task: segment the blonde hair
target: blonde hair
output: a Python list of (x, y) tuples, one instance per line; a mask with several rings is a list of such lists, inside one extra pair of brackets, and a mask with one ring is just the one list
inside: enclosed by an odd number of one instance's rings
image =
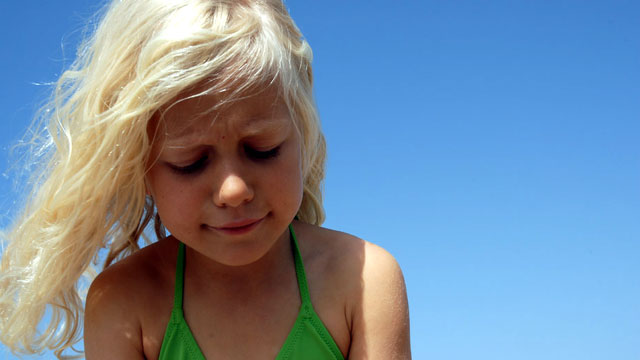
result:
[[(191, 89), (205, 85), (204, 93), (223, 95), (225, 101), (232, 101), (248, 90), (266, 86), (276, 86), (289, 108), (302, 141), (303, 200), (297, 218), (311, 224), (321, 224), (324, 219), (321, 188), (326, 152), (312, 93), (311, 50), (280, 0), (120, 0), (109, 4), (95, 32), (80, 46), (77, 60), (58, 80), (51, 101), (41, 111), (42, 126), (36, 130), (41, 147), (34, 151), (44, 155), (26, 206), (11, 228), (3, 236), (7, 244), (0, 266), (0, 340), (15, 352), (31, 354), (54, 348), (58, 357), (80, 339), (83, 313), (81, 276), (97, 262), (99, 249), (109, 248), (105, 266), (137, 250), (146, 228), (154, 217), (157, 236), (162, 239), (164, 232), (151, 199), (145, 195), (144, 176), (151, 142), (146, 127), (155, 112)], [(50, 323), (41, 334), (35, 329), (48, 309), (51, 313)]]

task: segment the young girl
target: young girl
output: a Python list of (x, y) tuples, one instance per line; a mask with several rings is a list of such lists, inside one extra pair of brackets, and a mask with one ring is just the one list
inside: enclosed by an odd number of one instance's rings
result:
[[(36, 150), (46, 158), (34, 181), (34, 190), (26, 207), (6, 236), (8, 244), (2, 255), (0, 279), (0, 331), (3, 342), (16, 352), (37, 353), (48, 347), (60, 354), (80, 340), (84, 318), (84, 348), (87, 359), (410, 359), (408, 308), (402, 274), (395, 260), (385, 250), (350, 235), (318, 227), (324, 221), (321, 192), (325, 160), (325, 145), (312, 95), (311, 51), (280, 0), (122, 0), (111, 3), (92, 37), (81, 45), (76, 62), (59, 80), (53, 99), (43, 112), (47, 124), (42, 148)], [(97, 258), (100, 248), (109, 248), (104, 271), (92, 282), (83, 311), (81, 276)], [(158, 239), (152, 245), (139, 249), (152, 222)], [(48, 326), (42, 334), (35, 331), (47, 308), (51, 311)]]

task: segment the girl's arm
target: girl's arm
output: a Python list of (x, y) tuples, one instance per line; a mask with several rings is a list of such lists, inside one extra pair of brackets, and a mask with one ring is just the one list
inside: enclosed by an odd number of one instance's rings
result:
[(87, 297), (85, 313), (84, 330), (85, 355), (87, 360), (108, 359), (145, 359), (144, 355), (141, 337), (141, 328), (135, 312), (134, 300), (136, 296), (136, 287), (127, 288), (123, 282), (127, 280), (115, 272), (102, 272), (94, 281), (91, 286)]
[(362, 287), (360, 300), (353, 311), (352, 336), (349, 354), (349, 359), (411, 359), (409, 321), (408, 303), (404, 279), (400, 267), (394, 258), (385, 250), (371, 243), (365, 243), (364, 252), (364, 261), (362, 275)]

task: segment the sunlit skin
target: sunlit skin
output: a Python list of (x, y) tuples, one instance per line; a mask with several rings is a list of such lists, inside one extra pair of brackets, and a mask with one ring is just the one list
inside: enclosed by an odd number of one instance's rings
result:
[(163, 223), (174, 237), (214, 262), (234, 266), (250, 264), (263, 257), (279, 238), (288, 237), (287, 228), (299, 208), (302, 198), (302, 181), (299, 138), (285, 103), (275, 97), (275, 91), (263, 91), (262, 93), (232, 104), (221, 111), (210, 111), (219, 100), (214, 96), (199, 97), (179, 102), (166, 111), (155, 132), (157, 138), (150, 154), (153, 163), (146, 176), (149, 192), (154, 200)]
[[(163, 223), (172, 234), (105, 269), (92, 284), (86, 303), (84, 342), (87, 359), (154, 359), (158, 357), (173, 304), (175, 272), (178, 240), (186, 244), (183, 309), (186, 321), (205, 357), (209, 359), (275, 359), (292, 327), (301, 305), (288, 229), (302, 201), (301, 142), (288, 109), (275, 91), (267, 89), (212, 112), (219, 99), (214, 96), (203, 96), (181, 101), (158, 112), (151, 121), (148, 131), (152, 144), (146, 177), (147, 191), (154, 201)], [(293, 220), (307, 277), (313, 307), (344, 356), (349, 359), (410, 359), (409, 324), (406, 292), (401, 271), (391, 255), (379, 247), (350, 235)]]

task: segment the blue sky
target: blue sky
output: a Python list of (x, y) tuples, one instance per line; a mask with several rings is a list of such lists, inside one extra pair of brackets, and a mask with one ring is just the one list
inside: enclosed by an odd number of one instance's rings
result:
[[(410, 305), (414, 359), (640, 359), (640, 70), (640, 3), (633, 1), (315, 1), (289, 0), (286, 5), (314, 50), (315, 91), (329, 150), (326, 196), (327, 226), (349, 232), (385, 247), (397, 258), (405, 273)], [(0, 3), (0, 22), (3, 51), (0, 141), (6, 174), (8, 148), (22, 136), (37, 105), (47, 93), (47, 87), (33, 84), (52, 82), (71, 61), (83, 24), (98, 6), (89, 0), (59, 2), (32, 1)], [(15, 210), (11, 176), (0, 178), (2, 224)]]

